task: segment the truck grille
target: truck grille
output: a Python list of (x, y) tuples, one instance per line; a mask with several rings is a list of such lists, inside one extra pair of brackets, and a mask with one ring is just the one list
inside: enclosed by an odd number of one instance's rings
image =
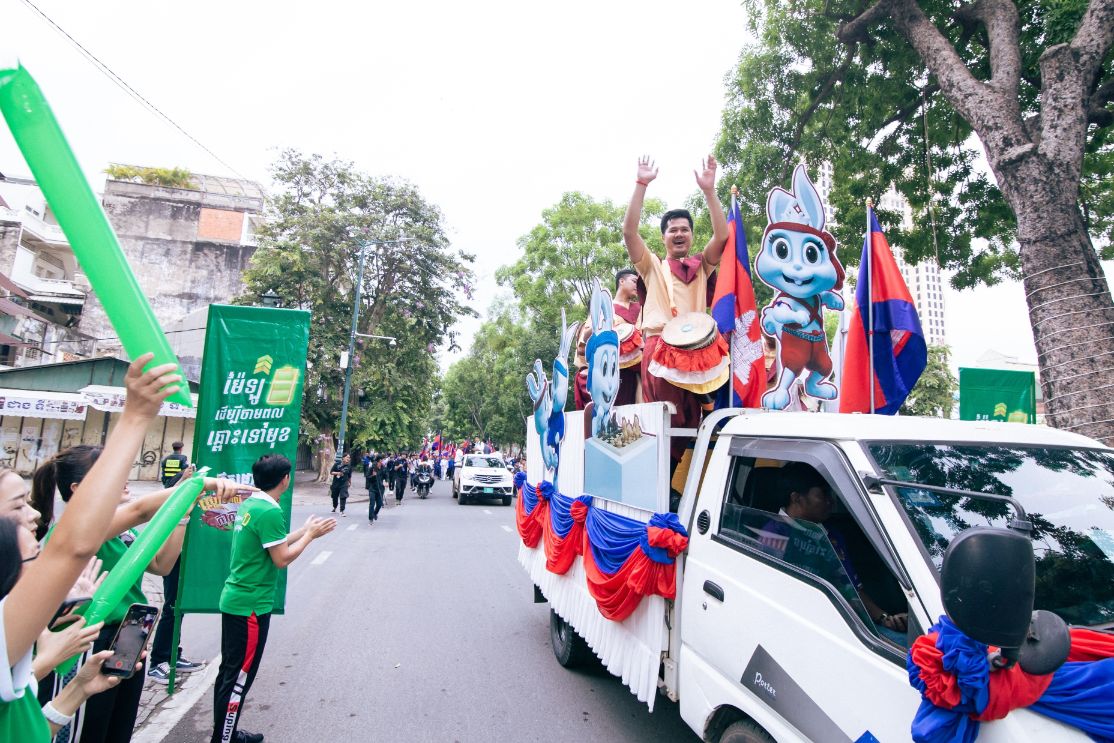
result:
[(502, 483), (504, 479), (501, 475), (493, 475), (477, 474), (472, 476), (472, 479), (476, 482), (487, 485), (498, 484)]

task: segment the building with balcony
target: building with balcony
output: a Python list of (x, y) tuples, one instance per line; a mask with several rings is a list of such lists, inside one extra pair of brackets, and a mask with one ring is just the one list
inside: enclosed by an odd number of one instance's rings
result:
[[(242, 289), (241, 276), (255, 249), (255, 229), (262, 217), (264, 195), (259, 185), (249, 181), (194, 174), (192, 188), (172, 188), (120, 180), (106, 180), (102, 202), (125, 255), (160, 324), (167, 329), (191, 313), (206, 308), (210, 303), (231, 301)], [(32, 179), (0, 173), (0, 368), (62, 362), (120, 353), (121, 347), (114, 330), (90, 286), (42, 194)]]

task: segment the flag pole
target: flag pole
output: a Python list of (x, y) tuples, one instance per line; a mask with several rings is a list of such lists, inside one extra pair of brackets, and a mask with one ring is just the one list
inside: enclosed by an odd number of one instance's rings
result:
[[(735, 388), (735, 360), (733, 351), (734, 343), (729, 341), (728, 345), (729, 353), (729, 365), (728, 390), (727, 403), (728, 407), (735, 407), (735, 401), (736, 397)], [(731, 185), (731, 208), (730, 215), (735, 212), (739, 190), (737, 185)], [(736, 295), (732, 314), (736, 316), (739, 298)], [(738, 236), (736, 232), (735, 245), (732, 246), (733, 252), (737, 251), (738, 240)], [(736, 229), (742, 229), (741, 219), (738, 225), (737, 223)], [(736, 252), (735, 259), (737, 265), (739, 257)], [(740, 398), (738, 406), (742, 406), (743, 401)], [(734, 338), (734, 327), (732, 330), (732, 341)], [(749, 261), (749, 255), (743, 259)]]
[(867, 263), (866, 268), (868, 286), (867, 290), (868, 308), (868, 364), (869, 368), (868, 381), (868, 393), (870, 401), (870, 413), (875, 414), (875, 376), (873, 352), (874, 342), (872, 280), (872, 256), (873, 252), (871, 238), (871, 212), (873, 205), (872, 199), (868, 198), (866, 202), (866, 231), (865, 235)]

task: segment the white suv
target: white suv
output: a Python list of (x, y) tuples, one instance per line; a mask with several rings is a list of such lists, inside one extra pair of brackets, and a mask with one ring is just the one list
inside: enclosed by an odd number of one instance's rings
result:
[(474, 499), (489, 499), (500, 498), (505, 506), (511, 505), (513, 492), (513, 479), (500, 454), (473, 454), (465, 455), (461, 466), (454, 471), (453, 495), (462, 506)]

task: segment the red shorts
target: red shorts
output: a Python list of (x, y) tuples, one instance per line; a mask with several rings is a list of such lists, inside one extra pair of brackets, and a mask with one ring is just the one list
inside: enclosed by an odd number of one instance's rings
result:
[(830, 375), (833, 369), (833, 365), (829, 355), (825, 336), (821, 333), (815, 341), (806, 340), (787, 332), (783, 332), (780, 337), (780, 349), (779, 356), (783, 368), (788, 369), (799, 375), (802, 370), (807, 369), (818, 373), (823, 377)]

